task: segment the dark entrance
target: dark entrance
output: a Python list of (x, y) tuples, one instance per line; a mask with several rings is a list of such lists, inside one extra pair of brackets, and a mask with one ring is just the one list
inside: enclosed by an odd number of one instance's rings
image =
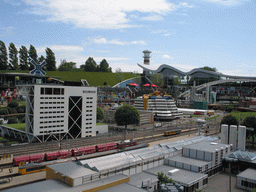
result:
[(81, 136), (82, 126), (82, 97), (80, 96), (73, 96), (69, 97), (69, 108), (68, 125), (69, 133), (75, 138), (77, 138), (79, 136)]

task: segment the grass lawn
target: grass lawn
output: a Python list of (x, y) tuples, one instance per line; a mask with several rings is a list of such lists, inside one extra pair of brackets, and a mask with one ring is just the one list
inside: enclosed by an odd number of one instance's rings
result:
[(239, 120), (240, 120), (240, 116), (243, 120), (244, 119), (249, 116), (256, 116), (256, 112), (239, 112), (236, 111), (229, 113), (234, 116)]
[(0, 142), (7, 141), (8, 141), (8, 139), (1, 137), (0, 138)]
[(96, 123), (97, 126), (104, 125), (106, 124), (100, 123)]
[(221, 115), (217, 115), (212, 117), (206, 118), (206, 120), (212, 120), (217, 118)]
[(24, 131), (25, 131), (26, 125), (25, 123), (20, 123), (16, 124), (7, 124), (6, 126), (10, 127)]

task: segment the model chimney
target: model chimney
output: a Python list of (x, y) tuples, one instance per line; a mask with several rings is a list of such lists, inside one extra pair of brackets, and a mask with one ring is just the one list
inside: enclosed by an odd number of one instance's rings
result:
[(150, 55), (151, 51), (147, 50), (145, 50), (144, 52), (143, 50), (144, 56), (143, 55), (144, 60), (144, 64), (149, 65), (150, 63)]

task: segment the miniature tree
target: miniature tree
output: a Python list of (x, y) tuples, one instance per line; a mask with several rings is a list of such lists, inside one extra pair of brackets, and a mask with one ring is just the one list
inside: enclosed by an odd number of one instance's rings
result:
[(222, 118), (224, 119), (221, 120), (221, 124), (234, 125), (238, 125), (239, 124), (238, 120), (235, 116), (229, 115)]
[[(125, 126), (125, 132), (127, 129), (127, 125), (134, 124), (139, 124), (140, 122), (140, 115), (138, 110), (133, 106), (125, 104), (117, 109), (115, 113), (115, 120), (117, 124), (117, 125), (121, 126)], [(125, 140), (125, 137), (124, 138)]]
[(97, 122), (98, 122), (104, 119), (105, 116), (104, 113), (103, 109), (97, 106)]

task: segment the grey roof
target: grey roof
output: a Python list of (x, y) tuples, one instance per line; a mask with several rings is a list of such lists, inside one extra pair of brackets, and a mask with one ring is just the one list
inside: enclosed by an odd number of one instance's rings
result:
[(189, 158), (179, 155), (175, 155), (177, 156), (170, 157), (166, 159), (171, 160), (178, 162), (183, 163), (190, 165), (201, 166), (199, 167), (204, 166), (211, 163), (209, 163), (209, 162), (201, 160)]
[(139, 188), (136, 187), (128, 184), (126, 183), (122, 183), (124, 184), (116, 185), (116, 186), (101, 190), (98, 192), (145, 192), (146, 190)]
[(184, 146), (184, 148), (192, 149), (202, 151), (210, 152), (214, 152), (217, 150), (215, 149), (220, 150), (221, 150), (221, 147), (227, 148), (225, 147), (230, 145), (226, 144), (216, 143), (205, 141), (203, 142), (201, 142), (190, 145)]
[(48, 180), (43, 181), (34, 183), (5, 190), (5, 192), (24, 192), (22, 191), (31, 192), (78, 192), (85, 191), (97, 187), (111, 183), (112, 183), (119, 180), (127, 178), (127, 176), (120, 174), (122, 175), (118, 175), (110, 177), (105, 179), (99, 180), (93, 182), (78, 186), (74, 187), (72, 187), (56, 179)]
[(140, 187), (142, 186), (142, 182), (144, 182), (144, 186), (147, 182), (148, 181), (150, 181), (150, 183), (156, 183), (158, 181), (157, 176), (149, 173), (143, 172), (133, 175), (130, 175), (130, 181), (128, 182), (129, 184), (134, 186), (136, 187)]
[(231, 158), (235, 158), (243, 161), (255, 161), (256, 159), (256, 153), (253, 153), (245, 151), (238, 150), (238, 151), (233, 152), (227, 155), (227, 156)]
[(250, 179), (256, 181), (256, 170), (254, 169), (249, 168), (244, 171), (238, 174), (237, 177), (242, 177), (248, 179)]
[(175, 183), (179, 183), (186, 186), (189, 186), (194, 182), (198, 180), (203, 178), (207, 178), (208, 177), (207, 174), (193, 172), (181, 169), (178, 170), (180, 171), (175, 172), (172, 176), (168, 175), (168, 171), (170, 171), (176, 169), (178, 169), (177, 168), (165, 165), (161, 165), (163, 166), (156, 167), (145, 171), (145, 172), (153, 174), (157, 176), (158, 172), (162, 172), (172, 179)]
[(68, 163), (63, 163), (50, 165), (47, 167), (49, 167), (55, 171), (74, 179), (75, 178), (77, 178), (92, 174), (96, 173), (96, 172), (86, 168), (74, 162), (66, 162)]

